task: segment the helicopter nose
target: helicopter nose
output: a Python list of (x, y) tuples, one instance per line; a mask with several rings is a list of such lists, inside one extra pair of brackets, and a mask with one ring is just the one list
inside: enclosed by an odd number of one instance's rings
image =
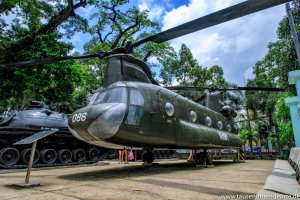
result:
[(116, 134), (119, 129), (120, 125), (121, 125), (125, 115), (126, 111), (126, 104), (121, 103), (110, 108), (105, 111), (90, 125), (87, 130), (91, 135), (99, 139), (103, 140), (111, 137), (115, 134)]
[[(124, 118), (126, 111), (126, 104), (122, 103), (113, 103), (108, 104), (100, 104), (89, 107), (85, 109), (81, 109), (75, 112), (69, 120), (69, 128), (75, 137), (82, 140), (87, 141), (104, 140), (109, 138), (116, 134)], [(87, 118), (80, 122), (72, 119), (77, 115), (77, 116), (81, 114), (81, 118)], [(85, 114), (85, 116), (82, 115)]]

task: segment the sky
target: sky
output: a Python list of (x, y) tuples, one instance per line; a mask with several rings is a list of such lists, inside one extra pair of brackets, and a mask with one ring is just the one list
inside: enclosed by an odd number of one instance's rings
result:
[[(170, 45), (178, 51), (184, 42), (191, 50), (198, 63), (204, 67), (208, 67), (218, 65), (223, 68), (225, 80), (243, 86), (246, 79), (253, 77), (252, 68), (256, 62), (262, 59), (266, 53), (268, 43), (273, 42), (277, 40), (276, 30), (279, 22), (285, 14), (285, 5), (281, 5), (240, 18), (181, 37), (170, 41)], [(160, 24), (163, 30), (165, 30), (224, 8), (242, 2), (243, 0), (186, 0), (134, 0), (129, 2), (141, 10), (147, 9), (149, 12), (149, 17)], [(85, 42), (89, 40), (90, 36), (79, 34), (75, 34), (71, 41), (75, 46), (75, 50), (82, 52), (82, 47)], [(93, 9), (87, 6), (78, 10), (79, 13), (88, 15)]]

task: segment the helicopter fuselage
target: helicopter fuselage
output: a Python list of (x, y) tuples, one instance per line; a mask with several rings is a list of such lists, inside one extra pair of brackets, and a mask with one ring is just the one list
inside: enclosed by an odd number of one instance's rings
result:
[(243, 144), (237, 134), (237, 128), (233, 121), (219, 113), (160, 86), (147, 83), (125, 81), (115, 83), (103, 90), (96, 92), (89, 105), (74, 112), (69, 119), (69, 127), (74, 136), (89, 143), (100, 146), (110, 148), (121, 148), (125, 146), (135, 148), (157, 148), (161, 149), (206, 148), (239, 147)]

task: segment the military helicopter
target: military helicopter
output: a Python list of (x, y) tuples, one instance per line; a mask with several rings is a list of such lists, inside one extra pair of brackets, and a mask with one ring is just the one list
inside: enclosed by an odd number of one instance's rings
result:
[[(148, 66), (144, 61), (136, 58), (131, 54), (136, 47), (147, 42), (160, 43), (243, 16), (287, 2), (287, 0), (249, 0), (178, 26), (151, 36), (134, 43), (128, 42), (123, 46), (108, 52), (103, 52), (75, 57), (48, 58), (40, 60), (6, 64), (1, 64), (0, 68), (5, 69), (13, 67), (24, 67), (55, 62), (63, 60), (97, 57), (108, 60), (105, 70), (103, 87), (97, 90), (91, 99), (89, 105), (76, 111), (69, 117), (68, 124), (70, 130), (75, 137), (90, 144), (108, 148), (120, 149), (125, 147), (137, 149), (145, 149), (142, 158), (144, 162), (152, 163), (154, 159), (153, 149), (203, 149), (204, 151), (197, 154), (197, 162), (211, 162), (211, 158), (206, 150), (212, 148), (241, 147), (242, 143), (238, 136), (238, 131), (233, 119), (236, 114), (233, 108), (222, 104), (219, 100), (218, 95), (208, 95), (201, 104), (186, 98), (170, 90), (159, 85), (152, 76)], [(267, 88), (264, 90), (279, 90)]]

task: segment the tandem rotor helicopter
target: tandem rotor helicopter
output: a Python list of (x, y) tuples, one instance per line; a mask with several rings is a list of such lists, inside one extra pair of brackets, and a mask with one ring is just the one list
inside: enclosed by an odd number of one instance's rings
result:
[[(204, 151), (196, 155), (197, 161), (201, 163), (204, 159), (211, 163), (210, 155), (206, 150), (212, 148), (241, 147), (242, 143), (238, 136), (238, 131), (233, 119), (236, 115), (235, 109), (221, 103), (218, 93), (209, 93), (199, 103), (188, 99), (172, 91), (183, 89), (200, 89), (189, 87), (162, 87), (153, 78), (149, 68), (145, 62), (132, 56), (133, 48), (148, 42), (160, 43), (243, 16), (284, 3), (289, 2), (288, 0), (249, 0), (230, 7), (156, 34), (134, 43), (128, 42), (123, 47), (114, 49), (109, 52), (103, 52), (75, 57), (48, 58), (34, 61), (29, 61), (18, 63), (0, 64), (0, 69), (31, 66), (40, 63), (44, 64), (72, 59), (80, 59), (96, 57), (107, 60), (104, 77), (103, 87), (95, 92), (87, 106), (76, 111), (69, 117), (68, 124), (70, 130), (74, 136), (81, 140), (91, 144), (103, 147), (119, 149), (125, 146), (135, 149), (145, 149), (142, 158), (144, 162), (152, 163), (154, 159), (153, 149), (203, 149)], [(231, 89), (277, 91), (282, 91), (277, 88), (244, 88)]]

